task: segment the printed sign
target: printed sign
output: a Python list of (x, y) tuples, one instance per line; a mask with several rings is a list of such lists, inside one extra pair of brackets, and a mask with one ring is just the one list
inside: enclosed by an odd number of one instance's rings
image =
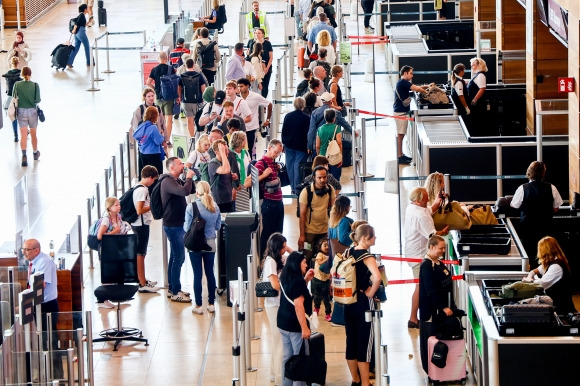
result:
[(575, 91), (574, 80), (574, 78), (566, 77), (559, 77), (558, 80), (558, 92), (566, 93)]
[(568, 40), (568, 12), (560, 7), (554, 0), (549, 0), (548, 5), (548, 25), (562, 38), (567, 42)]
[(340, 61), (343, 65), (344, 64), (352, 63), (352, 59), (351, 50), (352, 49), (351, 42), (345, 41), (342, 42), (340, 42), (340, 48), (339, 46), (340, 52)]

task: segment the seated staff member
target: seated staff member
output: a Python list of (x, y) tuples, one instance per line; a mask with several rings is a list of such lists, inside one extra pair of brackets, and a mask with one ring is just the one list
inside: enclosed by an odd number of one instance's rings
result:
[(537, 268), (537, 262), (532, 257), (537, 255), (537, 246), (539, 241), (545, 236), (549, 235), (552, 227), (552, 220), (554, 213), (558, 211), (559, 206), (563, 203), (562, 199), (556, 187), (544, 181), (546, 171), (546, 167), (544, 163), (539, 161), (533, 161), (529, 166), (526, 172), (526, 176), (529, 180), (529, 182), (518, 187), (510, 204), (514, 208), (520, 209), (520, 218), (521, 236), (522, 244), (529, 258), (530, 269)]
[[(539, 263), (538, 268), (532, 269), (527, 276), (522, 279), (524, 281), (538, 283), (543, 287), (546, 293), (553, 301), (557, 314), (564, 315), (577, 312), (572, 299), (570, 268), (566, 257), (558, 243), (553, 237), (548, 236), (541, 239), (538, 243), (538, 252), (537, 256)], [(536, 275), (541, 275), (541, 278), (537, 278)]]

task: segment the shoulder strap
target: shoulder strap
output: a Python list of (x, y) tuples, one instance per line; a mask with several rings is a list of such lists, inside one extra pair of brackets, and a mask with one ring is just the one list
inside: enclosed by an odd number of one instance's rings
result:
[(286, 294), (281, 283), (280, 282), (280, 286), (281, 290), (285, 297), (288, 301), (289, 302), (293, 305), (294, 305), (294, 303)]
[(141, 117), (141, 121), (143, 121), (144, 111), (145, 109), (143, 104), (141, 104), (140, 107)]
[(307, 209), (309, 209), (309, 214), (310, 214), (308, 222), (310, 225), (313, 210), (312, 207), (313, 196), (314, 194), (311, 188), (311, 186), (310, 184), (306, 186), (307, 192)]
[(196, 200), (192, 202), (193, 215), (194, 215), (193, 221), (194, 221), (200, 217), (200, 213), (198, 208), (197, 205), (197, 200)]
[(367, 252), (365, 253), (358, 258), (354, 260), (356, 261), (353, 264), (353, 265), (369, 257), (371, 257), (373, 256), (369, 253)]
[(170, 66), (172, 65), (166, 64), (168, 68), (167, 73), (167, 75), (171, 75), (172, 73), (172, 68), (174, 67)]

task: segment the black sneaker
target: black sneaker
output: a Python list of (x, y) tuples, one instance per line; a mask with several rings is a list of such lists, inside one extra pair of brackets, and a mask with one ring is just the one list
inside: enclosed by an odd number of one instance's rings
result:
[(398, 157), (398, 164), (409, 165), (411, 162), (412, 161), (408, 159), (403, 156), (400, 157)]
[(412, 158), (407, 156), (403, 154), (401, 157), (410, 160), (408, 161), (412, 161)]
[(23, 154), (21, 162), (21, 166), (24, 167), (28, 166), (27, 160), (27, 156)]
[(40, 155), (40, 151), (35, 152), (33, 153), (33, 157), (35, 161), (39, 159)]

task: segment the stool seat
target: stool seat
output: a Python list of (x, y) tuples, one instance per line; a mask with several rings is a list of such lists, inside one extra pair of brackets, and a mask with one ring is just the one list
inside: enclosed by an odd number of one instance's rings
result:
[(125, 284), (121, 285), (103, 285), (96, 288), (94, 292), (97, 299), (107, 299), (115, 303), (131, 300), (138, 290), (139, 286), (137, 285), (130, 285)]

